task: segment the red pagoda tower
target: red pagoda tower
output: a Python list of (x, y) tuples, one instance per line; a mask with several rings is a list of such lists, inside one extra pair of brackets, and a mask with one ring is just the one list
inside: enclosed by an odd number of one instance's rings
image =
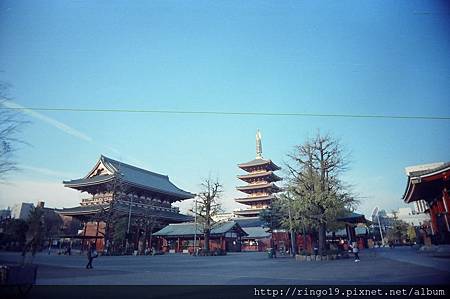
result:
[(246, 197), (234, 199), (236, 202), (244, 204), (248, 206), (248, 208), (239, 210), (234, 212), (236, 216), (245, 217), (257, 217), (262, 210), (270, 206), (275, 193), (282, 191), (274, 182), (282, 180), (275, 173), (275, 171), (282, 169), (272, 162), (273, 161), (262, 158), (262, 150), (261, 135), (258, 129), (256, 135), (256, 159), (242, 164), (238, 164), (238, 167), (248, 173), (237, 177), (248, 184), (244, 186), (238, 186), (237, 190), (246, 193)]

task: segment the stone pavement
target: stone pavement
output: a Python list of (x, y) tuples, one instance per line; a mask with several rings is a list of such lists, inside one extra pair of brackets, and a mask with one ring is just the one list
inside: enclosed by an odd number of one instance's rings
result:
[[(268, 259), (266, 253), (231, 253), (226, 256), (208, 257), (196, 257), (187, 255), (173, 254), (158, 256), (128, 256), (100, 257), (94, 260), (94, 269), (90, 270), (84, 269), (87, 262), (86, 257), (77, 255), (65, 256), (38, 254), (34, 263), (39, 264), (37, 284), (44, 285), (129, 285), (169, 285), (173, 284), (192, 285), (269, 285), (282, 284), (286, 285), (313, 284), (355, 285), (368, 284), (448, 284), (450, 280), (450, 260), (444, 259), (437, 261), (410, 248), (398, 248), (392, 249), (384, 249), (363, 250), (360, 255), (362, 261), (356, 264), (353, 259), (315, 262), (300, 262), (290, 258)], [(0, 252), (0, 261), (5, 262), (17, 261), (20, 256), (16, 253)]]

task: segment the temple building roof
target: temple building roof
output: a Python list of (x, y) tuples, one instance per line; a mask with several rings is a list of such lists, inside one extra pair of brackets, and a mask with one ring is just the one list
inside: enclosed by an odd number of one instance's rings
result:
[(271, 181), (278, 181), (282, 180), (281, 178), (276, 175), (273, 171), (269, 171), (265, 172), (256, 172), (250, 173), (243, 175), (238, 175), (237, 177), (242, 180), (247, 181), (251, 180), (252, 179), (268, 177), (270, 180)]
[(121, 162), (109, 158), (102, 155), (97, 163), (91, 171), (83, 178), (63, 182), (65, 186), (83, 191), (87, 191), (89, 186), (93, 186), (113, 181), (120, 173), (120, 178), (125, 184), (148, 191), (159, 193), (173, 197), (177, 200), (192, 198), (196, 195), (178, 188), (170, 181), (168, 176), (159, 174)]
[(445, 163), (441, 162), (437, 163), (408, 167), (404, 170), (408, 176), (407, 186), (402, 199), (407, 203), (419, 200), (423, 200), (430, 202), (443, 195), (442, 192), (445, 188), (450, 189), (450, 162)]
[(100, 212), (100, 211), (105, 210), (105, 211), (109, 209), (109, 204), (105, 204), (107, 205), (93, 205), (79, 206), (70, 208), (66, 208), (58, 209), (56, 211), (57, 213), (65, 216), (86, 215), (93, 215)]
[[(144, 209), (141, 207), (132, 205), (131, 210), (132, 215), (145, 215), (151, 217), (155, 217), (159, 219), (164, 219), (179, 222), (191, 221), (194, 217), (175, 212), (175, 209), (169, 208), (155, 207), (155, 209)], [(93, 205), (79, 206), (70, 208), (66, 208), (54, 210), (59, 214), (66, 216), (93, 216), (100, 212), (109, 210), (110, 206), (108, 204), (104, 205)], [(129, 214), (129, 205), (125, 202), (119, 202), (114, 209), (119, 212), (123, 214)]]
[(255, 159), (245, 163), (238, 164), (238, 167), (245, 170), (245, 169), (252, 168), (258, 166), (267, 166), (267, 168), (274, 171), (282, 169), (270, 160), (265, 159), (261, 158), (257, 158)]
[(340, 221), (350, 223), (354, 223), (352, 224), (359, 223), (367, 223), (367, 220), (363, 214), (359, 214), (354, 212), (349, 212), (348, 214), (342, 217), (337, 218), (337, 221)]
[[(170, 224), (165, 227), (159, 231), (153, 234), (153, 236), (176, 237), (181, 237), (194, 236), (195, 233), (199, 236), (203, 235), (203, 229), (201, 225), (190, 222), (188, 223)], [(211, 229), (210, 236), (222, 236), (231, 231), (238, 232), (242, 236), (248, 235), (240, 226), (237, 222), (233, 221), (226, 221), (228, 222), (219, 223)]]
[(244, 230), (247, 234), (248, 235), (242, 238), (246, 239), (253, 239), (268, 238), (272, 235), (270, 234), (272, 233), (268, 232), (268, 228), (264, 228), (259, 226), (257, 227), (249, 227), (243, 228)]
[(236, 187), (236, 189), (243, 192), (261, 189), (265, 189), (269, 188), (275, 191), (281, 190), (280, 188), (273, 183), (271, 182), (272, 183), (255, 184), (251, 184), (244, 186), (240, 186)]
[(235, 201), (239, 203), (243, 203), (260, 202), (270, 201), (276, 198), (275, 197), (275, 196), (271, 194), (272, 195), (254, 196), (240, 198), (236, 198)]
[(267, 225), (267, 223), (259, 217), (258, 216), (256, 217), (248, 217), (242, 218), (236, 217), (238, 218), (233, 218), (232, 220), (238, 223), (243, 228), (251, 227), (255, 227), (259, 226), (262, 227), (266, 227)]
[(236, 210), (235, 209), (234, 214), (239, 216), (243, 216), (250, 217), (258, 216), (260, 212), (264, 210), (263, 208), (248, 208), (250, 209)]

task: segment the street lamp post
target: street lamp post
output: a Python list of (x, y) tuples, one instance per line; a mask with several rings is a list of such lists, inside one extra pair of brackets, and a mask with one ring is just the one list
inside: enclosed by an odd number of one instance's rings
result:
[(379, 211), (378, 207), (375, 207), (372, 213), (372, 220), (375, 215), (377, 218), (379, 228), (380, 232), (381, 240), (383, 246), (384, 244), (384, 239), (382, 230), (379, 216)]
[(197, 200), (196, 198), (194, 199), (195, 203), (195, 211), (194, 215), (195, 221), (194, 238), (194, 250), (193, 254), (196, 255), (197, 255), (196, 246), (197, 229)]
[(382, 230), (380, 222), (379, 214), (379, 210), (377, 213), (377, 218), (379, 227), (380, 233), (382, 244), (383, 246), (384, 244), (384, 239)]
[(289, 219), (290, 225), (290, 230), (291, 248), (291, 252), (294, 258), (296, 253), (295, 250), (295, 245), (294, 234), (292, 222), (291, 211), (291, 205), (290, 207), (291, 202), (289, 199), (288, 212)]
[(133, 200), (133, 195), (131, 195), (130, 200), (129, 208), (128, 221), (127, 230), (126, 249), (128, 252), (129, 242), (130, 227), (131, 219), (131, 212)]

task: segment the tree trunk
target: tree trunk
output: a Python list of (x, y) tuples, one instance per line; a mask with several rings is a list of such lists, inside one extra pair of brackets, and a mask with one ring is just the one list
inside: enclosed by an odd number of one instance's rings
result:
[[(153, 255), (154, 254), (152, 244), (153, 231), (154, 227), (154, 223), (153, 222), (150, 229), (149, 242), (149, 246), (152, 251)], [(156, 248), (155, 249), (156, 251)]]
[(210, 230), (208, 229), (207, 228), (204, 232), (204, 250), (205, 252), (209, 252), (210, 248), (209, 246)]
[(326, 236), (326, 224), (324, 223), (320, 223), (319, 226), (319, 249), (319, 255), (321, 255), (325, 252)]

